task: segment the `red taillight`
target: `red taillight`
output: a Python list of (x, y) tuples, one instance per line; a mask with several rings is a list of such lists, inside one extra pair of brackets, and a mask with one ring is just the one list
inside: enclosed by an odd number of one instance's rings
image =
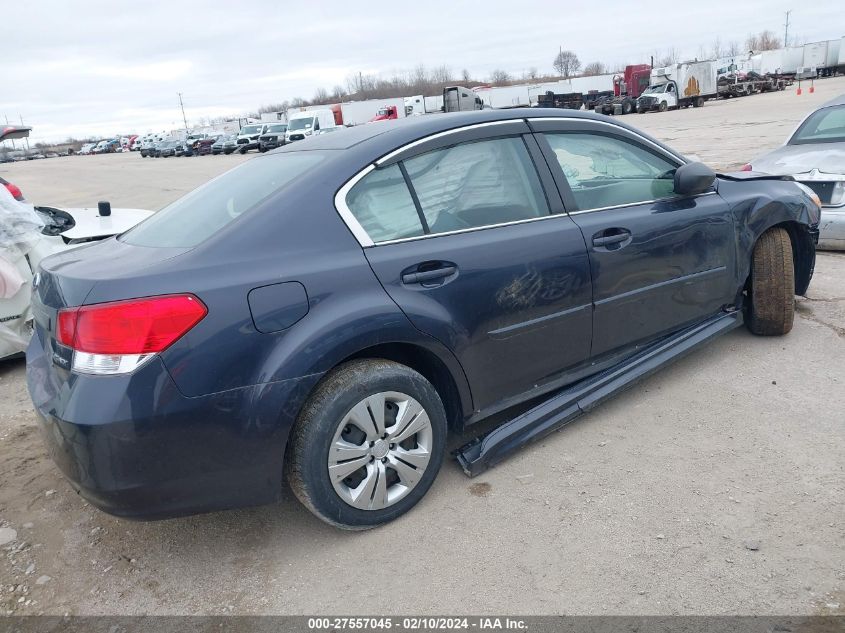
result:
[(752, 165), (750, 164), (744, 164), (740, 169), (740, 171), (752, 171)]
[(167, 295), (142, 299), (113, 302), (60, 310), (58, 315), (57, 341), (80, 352), (95, 354), (119, 355), (150, 354), (161, 352), (171, 345), (204, 318), (208, 308), (194, 295)]
[(7, 189), (15, 199), (20, 201), (24, 199), (21, 190), (15, 185), (6, 181), (5, 186)]

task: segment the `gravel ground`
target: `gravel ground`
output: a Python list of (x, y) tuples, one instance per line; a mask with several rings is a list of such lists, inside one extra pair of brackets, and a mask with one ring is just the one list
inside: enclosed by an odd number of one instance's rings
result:
[[(820, 254), (808, 297), (799, 299), (795, 330), (784, 338), (759, 338), (738, 329), (474, 480), (465, 478), (455, 463), (448, 460), (430, 493), (411, 514), (383, 528), (364, 533), (344, 533), (325, 526), (297, 504), (289, 491), (278, 505), (142, 524), (113, 518), (87, 505), (63, 480), (43, 449), (25, 386), (23, 361), (0, 362), (0, 614), (238, 614), (506, 612), (528, 614), (822, 614), (845, 612), (845, 474), (845, 255)], [(32, 201), (60, 205), (90, 205), (103, 198), (118, 206), (157, 208), (245, 158), (241, 156), (145, 159), (136, 154), (66, 158), (0, 166), (0, 173), (20, 186)], [(845, 89), (845, 79), (818, 81), (816, 94), (785, 92), (707, 104), (703, 109), (625, 117), (627, 121), (718, 167), (737, 165), (780, 143), (807, 110)]]

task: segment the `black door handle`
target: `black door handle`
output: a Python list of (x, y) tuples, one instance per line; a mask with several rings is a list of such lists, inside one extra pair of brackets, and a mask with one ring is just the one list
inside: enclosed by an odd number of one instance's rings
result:
[(444, 278), (453, 275), (457, 270), (457, 266), (449, 265), (434, 269), (418, 272), (404, 273), (401, 278), (404, 284), (413, 284), (422, 283)]
[(628, 230), (622, 230), (621, 232), (608, 235), (601, 235), (593, 237), (592, 242), (593, 246), (605, 246), (624, 242), (630, 238), (631, 234)]

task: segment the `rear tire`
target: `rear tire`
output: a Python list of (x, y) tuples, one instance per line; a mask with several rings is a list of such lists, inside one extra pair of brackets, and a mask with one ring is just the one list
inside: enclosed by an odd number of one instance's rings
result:
[(290, 437), (285, 462), (286, 475), (294, 494), (314, 514), (323, 521), (342, 529), (357, 530), (369, 529), (393, 520), (411, 509), (425, 494), (432, 484), (442, 463), (447, 427), (443, 405), (434, 387), (420, 374), (404, 365), (382, 359), (362, 359), (344, 364), (330, 372), (317, 387), (304, 406)]
[(752, 333), (765, 336), (784, 335), (792, 329), (794, 319), (795, 289), (793, 255), (790, 237), (785, 229), (776, 227), (765, 232), (755, 244), (752, 256), (747, 319), (747, 326)]

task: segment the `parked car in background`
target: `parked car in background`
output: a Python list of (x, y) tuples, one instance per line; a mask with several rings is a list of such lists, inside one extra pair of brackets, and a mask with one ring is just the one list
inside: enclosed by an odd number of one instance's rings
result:
[(281, 123), (277, 123), (268, 125), (266, 131), (259, 138), (259, 149), (262, 153), (275, 148), (283, 146), (285, 142), (285, 133), (287, 129), (287, 124)]
[(210, 136), (206, 136), (206, 138), (196, 141), (193, 148), (193, 153), (200, 156), (207, 155), (213, 153), (211, 149), (213, 145), (219, 137)]
[(744, 170), (780, 175), (789, 175), (814, 191), (820, 198), (822, 205), (819, 245), (820, 249), (845, 250), (845, 94), (826, 103), (805, 117), (783, 146), (763, 155), (744, 166)]
[(143, 138), (141, 142), (139, 152), (141, 157), (145, 157), (152, 156), (153, 151), (156, 141), (156, 137), (153, 135), (148, 135)]
[(816, 194), (791, 180), (746, 174), (718, 175), (631, 127), (591, 113), (527, 108), (466, 112), (411, 119), (403, 125), (369, 125), (299, 141), (244, 163), (175, 202), (121, 237), (42, 260), (33, 308), (36, 331), (27, 352), (28, 385), (51, 455), (74, 487), (93, 504), (116, 515), (153, 518), (278, 500), (285, 475), (297, 497), (318, 517), (335, 526), (359, 530), (391, 521), (411, 509), (429, 489), (442, 463), (448, 427), (460, 432), (496, 414), (500, 421), (489, 433), (456, 451), (464, 471), (473, 476), (674, 359), (744, 323), (757, 335), (784, 335), (793, 327), (794, 295), (806, 293), (813, 271), (819, 211)]
[(167, 141), (161, 140), (155, 140), (151, 142), (151, 145), (146, 154), (150, 157), (157, 158), (160, 156), (159, 151), (162, 144)]
[(119, 139), (105, 139), (98, 142), (91, 152), (95, 154), (114, 153), (119, 146)]
[(78, 153), (82, 155), (89, 155), (93, 153), (93, 151), (97, 144), (95, 143), (85, 143), (80, 149)]
[(211, 151), (213, 155), (222, 154), (230, 154), (236, 150), (237, 146), (237, 135), (223, 135), (214, 142), (211, 147)]
[(236, 143), (239, 153), (244, 154), (250, 150), (259, 148), (259, 139), (262, 134), (265, 133), (269, 125), (264, 122), (259, 124), (251, 124), (243, 126), (238, 134)]
[(158, 144), (156, 151), (156, 156), (164, 158), (169, 157), (176, 156), (184, 152), (184, 146), (182, 141), (174, 140), (168, 140)]

